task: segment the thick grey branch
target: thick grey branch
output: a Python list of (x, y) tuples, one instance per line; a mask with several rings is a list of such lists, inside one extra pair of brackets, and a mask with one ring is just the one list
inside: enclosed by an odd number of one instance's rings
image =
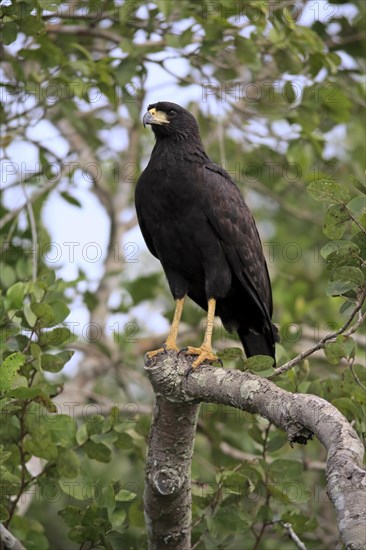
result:
[[(347, 550), (360, 550), (364, 548), (366, 533), (366, 472), (361, 468), (363, 453), (363, 447), (356, 433), (342, 414), (333, 406), (323, 399), (313, 395), (293, 394), (278, 387), (268, 380), (246, 372), (204, 366), (187, 374), (190, 364), (189, 359), (171, 353), (159, 356), (147, 362), (146, 371), (156, 394), (164, 397), (171, 402), (172, 411), (184, 404), (188, 406), (202, 402), (219, 403), (232, 406), (251, 413), (261, 415), (286, 432), (290, 442), (306, 443), (315, 434), (327, 450), (327, 464), (326, 468), (327, 492), (336, 509), (339, 529)], [(167, 465), (176, 451), (180, 428), (178, 428), (175, 438), (172, 433), (166, 442), (164, 464)], [(154, 441), (151, 441), (149, 450), (150, 472), (156, 458)], [(165, 496), (159, 495), (161, 515), (165, 515)], [(186, 493), (180, 495), (182, 505), (187, 506)], [(145, 501), (146, 512), (149, 516), (149, 503)], [(159, 518), (156, 518), (154, 527), (158, 530)], [(179, 508), (179, 494), (174, 504)], [(152, 429), (156, 429), (155, 418)], [(164, 430), (160, 435), (160, 440), (164, 435)], [(186, 463), (184, 471), (189, 471)], [(190, 459), (187, 452), (186, 460)]]
[(149, 537), (149, 550), (184, 550), (190, 548), (191, 530), (191, 479), (190, 470), (198, 415), (199, 405), (182, 403), (174, 403), (157, 395), (149, 440), (149, 449), (146, 463), (144, 505), (145, 518)]
[(22, 545), (20, 541), (13, 536), (4, 526), (5, 525), (0, 524), (0, 544), (2, 549), (7, 550), (25, 550), (24, 546)]

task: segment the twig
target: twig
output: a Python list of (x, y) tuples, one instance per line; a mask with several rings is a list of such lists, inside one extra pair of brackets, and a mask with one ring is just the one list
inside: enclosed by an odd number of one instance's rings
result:
[[(81, 25), (70, 25), (64, 26), (60, 24), (46, 24), (46, 31), (49, 33), (73, 35), (91, 36), (97, 38), (101, 38), (115, 43), (120, 44), (122, 37), (121, 35), (112, 31), (95, 27), (89, 27)], [(138, 49), (141, 48), (157, 46), (161, 47), (165, 45), (165, 41), (161, 40), (151, 41), (148, 40), (142, 43), (134, 43), (134, 48)]]
[(290, 522), (281, 522), (280, 523), (287, 531), (289, 536), (299, 550), (307, 550), (307, 549), (304, 543), (302, 542), (294, 531)]
[(38, 239), (36, 222), (33, 209), (32, 204), (28, 197), (25, 185), (22, 185), (23, 190), (26, 200), (26, 206), (28, 214), (31, 231), (32, 243), (33, 248), (32, 263), (32, 281), (35, 282), (37, 278), (37, 266), (38, 260), (37, 253)]
[(350, 370), (355, 381), (366, 393), (366, 386), (362, 383), (357, 374), (354, 370), (353, 365), (354, 359), (351, 360), (353, 361), (349, 361), (349, 364)]
[(338, 330), (330, 333), (321, 338), (317, 343), (308, 349), (302, 352), (292, 359), (280, 367), (276, 368), (273, 375), (268, 378), (272, 379), (277, 376), (286, 372), (302, 361), (302, 360), (311, 355), (316, 351), (324, 348), (326, 342), (333, 339), (342, 334), (345, 336), (349, 336), (355, 332), (363, 323), (366, 317), (366, 312), (360, 316), (357, 322), (347, 331), (348, 328), (356, 315), (361, 309), (366, 297), (366, 291), (360, 299), (345, 324)]
[[(222, 441), (219, 446), (221, 452), (226, 455), (232, 458), (241, 462), (254, 462), (260, 460), (261, 457), (252, 453), (242, 451), (228, 444), (226, 441)], [(316, 461), (312, 461), (308, 462), (304, 462), (304, 469), (311, 471), (325, 471), (326, 466), (324, 462)], [(267, 455), (266, 460), (267, 464), (272, 464), (275, 459)]]
[(344, 203), (340, 203), (346, 208), (348, 214), (352, 220), (358, 227), (362, 233), (364, 233), (366, 236), (366, 229), (365, 229), (354, 215), (350, 208), (345, 204)]
[(57, 185), (64, 174), (61, 171), (61, 175), (54, 180), (49, 181), (47, 185), (46, 185), (37, 192), (33, 193), (31, 197), (21, 206), (6, 214), (0, 221), (0, 230), (10, 221), (18, 216), (18, 215), (25, 207), (26, 209), (28, 204), (32, 204), (39, 198), (46, 193), (53, 189)]

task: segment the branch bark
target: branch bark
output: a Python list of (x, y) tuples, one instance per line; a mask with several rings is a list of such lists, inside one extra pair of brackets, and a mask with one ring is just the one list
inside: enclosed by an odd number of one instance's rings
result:
[(149, 539), (149, 550), (183, 550), (190, 548), (191, 530), (191, 477), (190, 472), (199, 408), (198, 404), (175, 403), (158, 395), (156, 399), (149, 439), (149, 449), (146, 463), (145, 480), (144, 507), (145, 517)]
[[(145, 509), (149, 532), (150, 550), (177, 548), (181, 550), (190, 548), (187, 531), (181, 545), (172, 544), (174, 536), (180, 531), (181, 509), (184, 509), (184, 530), (188, 529), (186, 520), (191, 507), (187, 476), (190, 468), (193, 431), (199, 402), (219, 403), (232, 406), (251, 413), (261, 415), (286, 432), (290, 443), (306, 443), (315, 434), (327, 450), (326, 478), (328, 495), (336, 509), (340, 534), (347, 550), (363, 550), (366, 538), (366, 509), (364, 505), (366, 493), (366, 473), (362, 468), (363, 447), (356, 433), (343, 415), (333, 406), (325, 400), (313, 395), (290, 393), (278, 387), (270, 381), (247, 372), (203, 366), (192, 372), (189, 358), (170, 352), (147, 361), (145, 369), (157, 396), (157, 410), (152, 423), (146, 478)], [(159, 472), (172, 466), (174, 470), (178, 468), (185, 475), (179, 474), (174, 486), (174, 504), (172, 508), (172, 493), (166, 494), (158, 489), (152, 480), (159, 479)], [(185, 440), (182, 436), (183, 426), (189, 426), (189, 437)], [(167, 513), (172, 523), (170, 528), (166, 522)], [(183, 443), (189, 441), (189, 448), (182, 448)]]
[(26, 550), (19, 540), (14, 537), (4, 526), (5, 525), (0, 524), (0, 546), (2, 550)]

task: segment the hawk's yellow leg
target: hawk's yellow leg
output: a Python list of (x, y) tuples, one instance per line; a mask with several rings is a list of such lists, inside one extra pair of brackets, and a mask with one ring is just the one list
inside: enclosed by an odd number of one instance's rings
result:
[(213, 331), (216, 301), (213, 297), (208, 302), (207, 325), (205, 335), (201, 346), (197, 348), (190, 346), (185, 350), (184, 350), (186, 354), (191, 355), (198, 355), (197, 359), (192, 363), (192, 367), (195, 368), (205, 362), (215, 361), (219, 360), (217, 356), (213, 353), (212, 348), (212, 337)]
[(176, 342), (177, 337), (178, 333), (178, 329), (183, 309), (185, 297), (181, 298), (176, 301), (176, 306), (172, 323), (169, 333), (165, 342), (164, 347), (148, 352), (147, 355), (149, 359), (160, 353), (161, 353), (167, 350), (173, 350), (178, 351), (178, 348)]

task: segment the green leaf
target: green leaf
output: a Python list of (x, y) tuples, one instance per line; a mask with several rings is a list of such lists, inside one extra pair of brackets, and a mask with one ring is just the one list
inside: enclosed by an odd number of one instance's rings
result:
[(43, 458), (49, 461), (54, 461), (57, 457), (57, 447), (52, 441), (47, 431), (43, 430), (39, 433), (32, 433), (32, 435), (26, 436), (24, 439), (24, 449), (31, 454), (40, 458)]
[(121, 489), (115, 496), (115, 500), (118, 502), (128, 502), (133, 500), (137, 497), (136, 493), (123, 489)]
[(153, 273), (153, 274), (136, 278), (134, 280), (124, 283), (124, 288), (128, 291), (131, 296), (135, 305), (145, 300), (150, 300), (156, 296), (159, 292), (161, 284), (161, 278), (159, 273)]
[(356, 402), (354, 402), (351, 398), (341, 397), (332, 400), (332, 404), (343, 414), (344, 414), (349, 421), (359, 418), (362, 414), (362, 409), (360, 409)]
[(18, 309), (22, 308), (23, 304), (24, 296), (26, 292), (26, 286), (24, 282), (18, 282), (8, 288), (7, 293), (6, 291), (7, 305), (8, 309)]
[(350, 259), (358, 255), (360, 251), (359, 247), (355, 243), (343, 240), (336, 240), (325, 244), (322, 248), (320, 252), (322, 257), (326, 260), (327, 263), (331, 263), (335, 266), (349, 264)]
[(68, 328), (64, 327), (58, 327), (54, 329), (46, 332), (42, 332), (39, 339), (39, 345), (42, 347), (48, 346), (50, 345), (56, 347), (64, 343), (71, 343), (75, 341), (76, 337), (72, 334)]
[(55, 322), (55, 317), (52, 309), (49, 304), (43, 303), (32, 303), (30, 306), (31, 311), (36, 315), (38, 323), (40, 327), (49, 327), (54, 326)]
[(96, 503), (99, 508), (107, 508), (109, 516), (115, 509), (116, 505), (114, 487), (114, 483), (110, 483), (104, 487), (100, 492), (96, 500)]
[(327, 359), (330, 363), (334, 365), (338, 365), (343, 357), (345, 357), (347, 354), (346, 350), (342, 342), (338, 341), (333, 342), (329, 342), (325, 344), (324, 352)]
[(75, 506), (68, 505), (62, 510), (58, 511), (58, 515), (62, 517), (68, 527), (74, 527), (81, 524), (81, 521), (85, 513), (84, 510), (79, 507)]
[(142, 507), (142, 502), (138, 500), (131, 504), (128, 510), (128, 517), (130, 524), (134, 527), (138, 527), (142, 528), (145, 527), (145, 520)]
[(263, 505), (259, 510), (256, 515), (256, 519), (265, 523), (269, 523), (272, 521), (273, 517), (273, 513), (269, 505)]
[(71, 480), (62, 478), (58, 480), (59, 485), (62, 491), (66, 494), (72, 498), (76, 500), (84, 501), (95, 497), (96, 489), (95, 483), (83, 477), (80, 476)]
[(33, 328), (36, 324), (37, 320), (37, 316), (36, 315), (32, 310), (30, 305), (29, 304), (25, 304), (23, 308), (24, 315), (27, 322), (30, 327)]
[(260, 63), (258, 57), (258, 50), (256, 46), (252, 40), (241, 36), (238, 34), (236, 34), (234, 40), (236, 58), (245, 64), (252, 68), (260, 68)]
[(24, 364), (26, 359), (24, 355), (19, 352), (15, 352), (5, 358), (4, 362), (0, 366), (0, 391), (5, 391), (9, 390), (12, 386), (12, 382), (16, 377), (19, 370)]
[(56, 373), (61, 371), (65, 364), (70, 360), (74, 353), (73, 351), (69, 351), (65, 350), (57, 354), (43, 354), (41, 358), (41, 366), (43, 370), (50, 372)]
[(87, 429), (88, 433), (89, 436), (102, 433), (104, 428), (105, 422), (104, 417), (101, 415), (94, 415), (89, 418), (86, 422)]
[(2, 464), (8, 460), (11, 457), (12, 453), (8, 451), (4, 451), (4, 446), (2, 445), (0, 445), (0, 464)]
[(230, 511), (225, 506), (221, 506), (217, 512), (214, 517), (214, 521), (219, 525), (221, 530), (227, 531), (241, 533), (248, 531), (252, 522), (250, 516), (241, 510), (235, 508), (231, 508)]
[(69, 309), (64, 302), (57, 300), (58, 301), (53, 301), (48, 304), (51, 308), (53, 313), (54, 319), (53, 325), (58, 324), (62, 322), (67, 318), (70, 313)]
[(292, 103), (296, 100), (297, 96), (293, 87), (290, 81), (287, 81), (284, 87), (283, 93), (285, 98), (287, 102), (291, 104)]
[(272, 479), (280, 481), (284, 480), (295, 479), (299, 478), (303, 472), (303, 466), (301, 462), (296, 460), (282, 459), (278, 459), (273, 461), (273, 463), (269, 465), (268, 471)]
[(350, 194), (346, 188), (340, 184), (330, 180), (322, 179), (324, 180), (319, 180), (312, 183), (308, 186), (308, 191), (311, 196), (316, 200), (324, 202), (339, 202), (343, 204), (348, 202), (350, 198)]
[(327, 296), (340, 296), (354, 289), (358, 286), (353, 283), (344, 281), (333, 281), (329, 283), (328, 284), (325, 291)]
[(20, 386), (11, 390), (6, 394), (14, 398), (19, 399), (33, 399), (36, 397), (48, 397), (42, 390), (41, 388), (37, 387)]
[(18, 28), (15, 22), (14, 21), (10, 21), (3, 24), (2, 33), (2, 40), (4, 44), (5, 45), (9, 45), (16, 40), (18, 33)]
[(273, 367), (274, 361), (272, 357), (264, 355), (257, 355), (251, 357), (244, 362), (244, 367), (246, 370), (250, 370), (254, 372), (259, 372), (264, 371)]
[(98, 533), (96, 529), (93, 529), (87, 526), (78, 525), (70, 529), (68, 536), (71, 540), (82, 545), (83, 547), (83, 543), (96, 540)]
[(100, 462), (106, 463), (110, 462), (111, 458), (111, 450), (107, 446), (102, 443), (96, 443), (92, 440), (88, 440), (83, 446), (89, 458), (94, 459)]
[(331, 239), (341, 239), (345, 231), (346, 227), (346, 222), (350, 220), (350, 216), (345, 205), (341, 204), (337, 204), (329, 207), (326, 213), (324, 222), (323, 231), (326, 236)]
[(8, 511), (4, 506), (0, 504), (0, 522), (5, 522), (8, 518), (9, 520), (10, 515)]
[(217, 355), (220, 359), (225, 360), (230, 360), (235, 359), (239, 357), (242, 358), (244, 357), (243, 352), (240, 348), (236, 347), (228, 347), (221, 351), (217, 352)]
[(366, 185), (353, 176), (351, 176), (353, 186), (363, 194), (366, 195)]
[(46, 425), (49, 433), (53, 442), (59, 446), (67, 448), (72, 447), (75, 443), (75, 439), (77, 427), (75, 420), (71, 416), (63, 414), (55, 414), (57, 415), (48, 414), (45, 418)]
[(118, 437), (116, 441), (114, 443), (115, 447), (119, 449), (129, 449), (133, 448), (133, 439), (128, 433), (124, 432), (122, 433), (118, 433)]
[(122, 508), (118, 510), (114, 510), (112, 514), (110, 516), (110, 520), (112, 524), (113, 529), (117, 530), (122, 527), (126, 520), (127, 515), (125, 510)]
[(348, 210), (353, 213), (353, 218), (355, 218), (362, 227), (366, 230), (366, 196), (359, 196), (352, 199), (347, 205)]
[(76, 440), (78, 444), (79, 445), (83, 445), (88, 439), (88, 431), (86, 423), (83, 423), (79, 428), (76, 434)]
[(69, 449), (61, 449), (58, 454), (56, 462), (56, 466), (58, 471), (61, 476), (65, 478), (72, 479), (78, 476), (79, 472), (79, 459), (77, 455), (73, 450)]
[(16, 281), (16, 274), (14, 269), (10, 266), (1, 262), (0, 265), (0, 282), (2, 287), (7, 288), (14, 284)]
[(352, 237), (352, 241), (358, 248), (359, 252), (359, 256), (365, 260), (366, 260), (366, 241), (365, 234), (361, 231), (357, 233)]
[(332, 273), (332, 278), (335, 280), (340, 280), (352, 283), (357, 286), (361, 286), (364, 281), (364, 277), (363, 273), (360, 268), (349, 266), (342, 266), (335, 269)]
[(288, 440), (287, 435), (281, 432), (276, 432), (278, 433), (271, 434), (267, 443), (266, 447), (269, 452), (272, 452), (277, 450), (281, 448), (285, 445), (288, 444)]
[(82, 206), (82, 204), (73, 196), (66, 192), (61, 192), (60, 194), (62, 198), (70, 204), (79, 208), (83, 207)]
[(248, 432), (251, 438), (256, 442), (261, 445), (263, 445), (263, 436), (262, 432), (258, 426), (257, 424), (253, 424), (253, 425), (249, 430)]

